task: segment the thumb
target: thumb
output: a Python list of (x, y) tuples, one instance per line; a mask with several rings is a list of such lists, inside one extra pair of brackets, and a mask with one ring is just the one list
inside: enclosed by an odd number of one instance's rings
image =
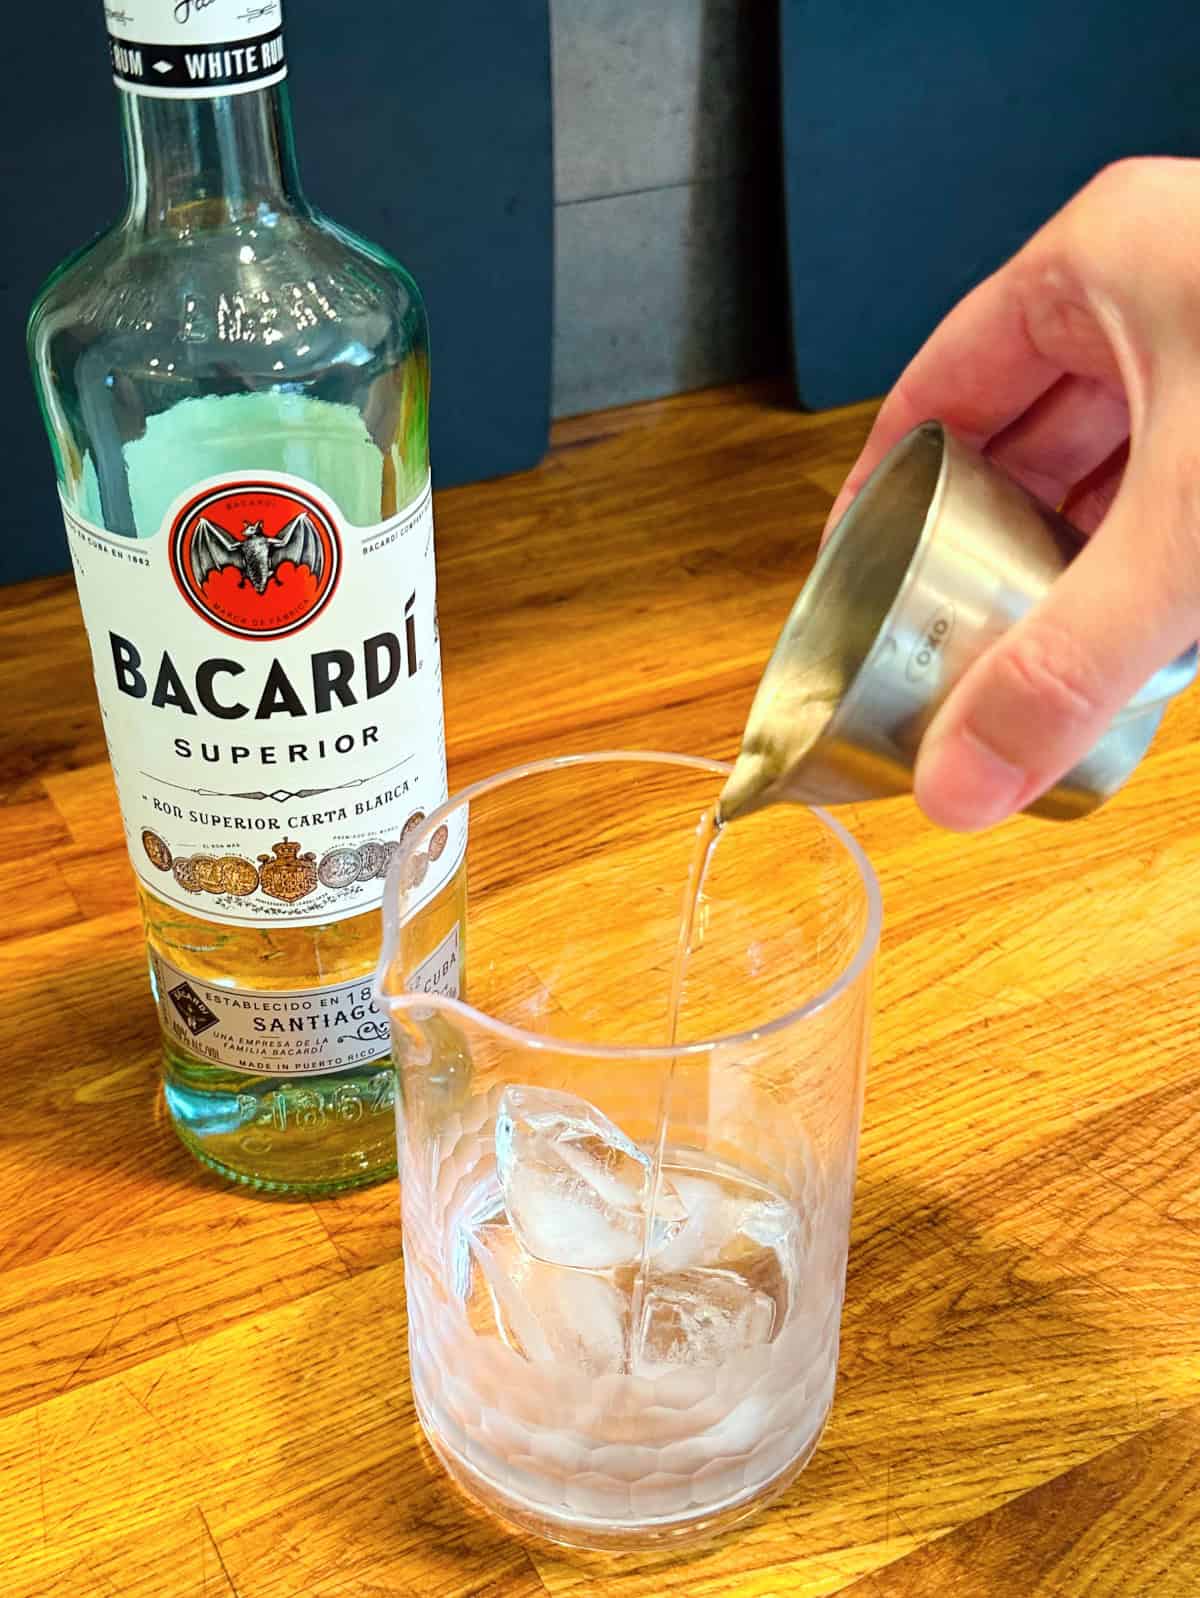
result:
[[(1191, 644), (1200, 624), (1198, 557), (1191, 528), (1163, 528), (1161, 506), (1173, 500), (1160, 492), (1155, 503), (1143, 494), (1129, 472), (1104, 524), (1037, 605), (972, 665), (936, 715), (921, 744), (914, 779), (915, 798), (931, 821), (954, 830), (973, 831), (995, 824), (1032, 803), (1089, 751), (1121, 708), (1158, 669)], [(1159, 525), (1139, 515), (1140, 507), (1157, 503)]]

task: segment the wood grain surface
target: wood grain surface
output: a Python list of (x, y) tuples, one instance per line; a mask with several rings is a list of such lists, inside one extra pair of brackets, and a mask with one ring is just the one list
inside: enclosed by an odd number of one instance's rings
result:
[[(1200, 692), (1175, 704), (1145, 766), (1100, 815), (1068, 826), (1020, 820), (975, 840), (935, 832), (904, 799), (841, 812), (880, 869), (886, 913), (837, 1402), (818, 1457), (778, 1505), (722, 1543), (686, 1561), (570, 1555), (510, 1536), (458, 1498), (420, 1440), (406, 1370), (401, 1242), (394, 1185), (319, 1203), (267, 1201), (229, 1188), (194, 1165), (168, 1129), (156, 1096), (156, 1031), (133, 895), (73, 588), (54, 579), (0, 594), (0, 1128), (0, 1590), (6, 1598), (562, 1598), (568, 1595), (913, 1598), (1193, 1598), (1200, 1589), (1200, 891)], [(731, 388), (559, 424), (550, 458), (532, 474), (441, 494), (436, 510), (452, 785), (537, 754), (621, 745), (731, 756), (765, 655), (810, 564), (825, 512), (867, 429), (869, 407), (805, 418), (761, 388)]]

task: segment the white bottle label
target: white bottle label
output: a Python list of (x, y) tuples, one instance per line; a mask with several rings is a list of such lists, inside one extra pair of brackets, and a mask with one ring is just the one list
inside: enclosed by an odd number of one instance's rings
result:
[(193, 1056), (252, 1075), (302, 1077), (346, 1069), (379, 1059), (388, 1052), (388, 1023), (373, 1001), (370, 978), (330, 987), (271, 992), (216, 985), (183, 971), (153, 949), (150, 956), (161, 1022), (168, 1037)]
[[(201, 482), (175, 503), (156, 536), (142, 540), (115, 536), (63, 508), (131, 860), (140, 879), (158, 898), (206, 920), (241, 926), (324, 924), (364, 913), (381, 904), (385, 872), (402, 836), (447, 797), (430, 491), (385, 524), (351, 527), (324, 494), (302, 479), (271, 473)], [(434, 832), (422, 880), (422, 902), (440, 892), (461, 860), (466, 828)]]
[(230, 95), (270, 86), (286, 76), (282, 26), (282, 0), (104, 0), (115, 83), (127, 91), (160, 98), (200, 98)]
[(410, 973), (406, 983), (409, 992), (434, 993), (456, 999), (460, 997), (460, 930), (457, 922), (434, 951)]

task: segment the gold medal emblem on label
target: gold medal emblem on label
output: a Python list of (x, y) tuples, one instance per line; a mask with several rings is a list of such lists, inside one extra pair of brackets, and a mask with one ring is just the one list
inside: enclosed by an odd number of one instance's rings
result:
[(218, 862), (221, 886), (219, 891), (238, 897), (243, 897), (254, 892), (259, 885), (259, 873), (253, 863), (243, 857), (226, 856)]
[(222, 883), (221, 863), (217, 858), (201, 854), (190, 857), (194, 879), (202, 891), (215, 893), (221, 891)]
[(264, 854), (259, 855), (261, 888), (265, 894), (289, 903), (297, 901), (313, 891), (318, 885), (316, 858), (311, 851), (300, 856), (300, 842), (285, 839), (272, 845), (273, 856)]
[(161, 836), (148, 828), (141, 832), (141, 840), (145, 853), (153, 865), (161, 871), (168, 871), (172, 868), (173, 857), (169, 846)]

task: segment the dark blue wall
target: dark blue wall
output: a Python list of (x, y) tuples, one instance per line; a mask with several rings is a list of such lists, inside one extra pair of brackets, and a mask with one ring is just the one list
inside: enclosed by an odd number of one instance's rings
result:
[(1113, 158), (1133, 154), (1200, 155), (1200, 6), (1193, 0), (1016, 0), (990, 5), (922, 0), (781, 0), (785, 165), (795, 373), (801, 403), (820, 409), (885, 391), (952, 303), (1007, 257), (1092, 174)]
[[(328, 28), (329, 0), (286, 0), (290, 77), (302, 171), (309, 194), (330, 214), (391, 250), (415, 275), (426, 298), (433, 335), (433, 474), (439, 487), (527, 468), (540, 458), (548, 437), (553, 246), (548, 0), (447, 0), (411, 5), (388, 0), (336, 0), (336, 28)], [(111, 220), (123, 197), (116, 95), (108, 70), (101, 0), (73, 0), (65, 6), (19, 7), (6, 21), (9, 70), (0, 109), (0, 207), (8, 221), (0, 291), (0, 359), (10, 378), (4, 539), (0, 543), (0, 582), (67, 569), (51, 461), (24, 360), (24, 320), (37, 287), (53, 265)], [(19, 62), (53, 61), (52, 93), (42, 71), (20, 69)], [(377, 151), (378, 159), (364, 164), (361, 150)]]

